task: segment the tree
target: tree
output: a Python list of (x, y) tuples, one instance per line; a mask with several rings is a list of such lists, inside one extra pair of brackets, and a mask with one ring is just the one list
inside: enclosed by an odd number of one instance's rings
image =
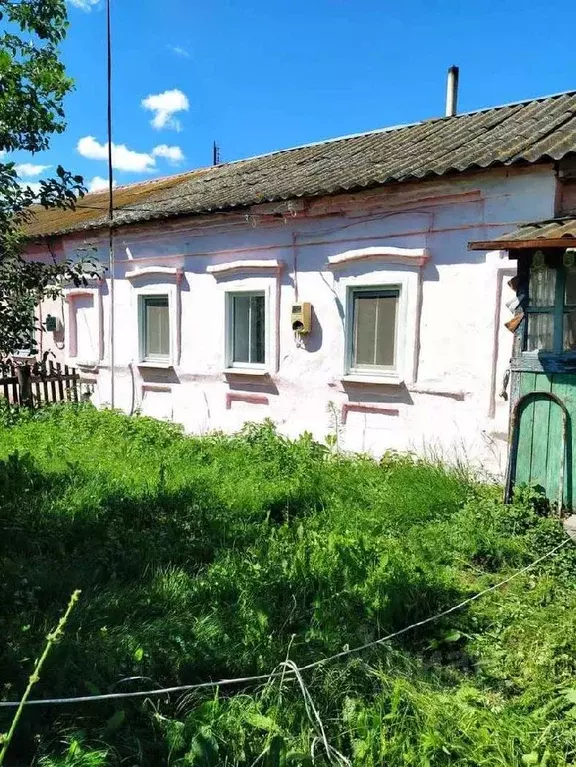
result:
[(85, 191), (82, 176), (73, 175), (58, 165), (55, 177), (42, 180), (38, 192), (21, 182), (14, 162), (6, 160), (6, 153), (22, 150), (32, 153), (48, 149), (52, 134), (63, 132), (66, 127), (62, 100), (74, 85), (66, 75), (58, 48), (65, 36), (68, 26), (65, 0), (0, 0), (0, 19), (3, 29), (0, 37), (0, 357), (21, 348), (35, 349), (35, 336), (39, 320), (33, 320), (35, 307), (46, 296), (57, 297), (65, 281), (83, 282), (84, 265), (65, 262), (42, 263), (27, 261), (22, 257), (25, 240), (25, 224), (34, 213), (33, 206), (38, 205), (48, 208), (73, 208)]

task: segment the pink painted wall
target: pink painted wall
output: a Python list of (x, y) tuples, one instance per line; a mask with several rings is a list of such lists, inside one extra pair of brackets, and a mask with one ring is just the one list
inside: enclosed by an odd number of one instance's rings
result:
[[(179, 421), (190, 431), (238, 430), (245, 421), (271, 418), (283, 432), (294, 436), (307, 429), (320, 439), (337, 430), (342, 448), (379, 454), (389, 449), (427, 451), (468, 459), (498, 473), (504, 468), (508, 406), (498, 396), (511, 347), (511, 335), (501, 327), (509, 317), (505, 303), (511, 296), (506, 283), (514, 269), (503, 253), (469, 252), (467, 242), (498, 236), (521, 222), (553, 216), (555, 179), (552, 167), (542, 166), (521, 170), (488, 172), (312, 201), (305, 211), (284, 215), (286, 205), (257, 206), (248, 213), (215, 215), (186, 221), (176, 220), (118, 232), (116, 239), (115, 407)], [(352, 285), (402, 284), (403, 305), (400, 334), (401, 380), (357, 381), (345, 377), (346, 289)], [(63, 302), (66, 350), (55, 350), (69, 364), (84, 362), (85, 378), (93, 383), (95, 403), (110, 404), (109, 278), (86, 295)], [(267, 296), (268, 356), (267, 375), (225, 374), (225, 291), (231, 289), (263, 289)], [(165, 292), (170, 294), (173, 366), (165, 369), (140, 366), (136, 309), (138, 292)], [(290, 308), (297, 299), (313, 304), (313, 332), (298, 346), (291, 329)], [(94, 246), (105, 263), (108, 257), (105, 234), (67, 237), (62, 248), (68, 258), (87, 246)], [(369, 252), (372, 256), (331, 266), (329, 260), (352, 251)], [(238, 261), (270, 263), (239, 270), (231, 268)], [(389, 255), (407, 251), (426, 253), (425, 259)], [(209, 266), (231, 264), (230, 271), (214, 275)], [(141, 276), (125, 275), (143, 269)], [(283, 263), (281, 272), (271, 262)], [(44, 337), (44, 348), (53, 342)]]

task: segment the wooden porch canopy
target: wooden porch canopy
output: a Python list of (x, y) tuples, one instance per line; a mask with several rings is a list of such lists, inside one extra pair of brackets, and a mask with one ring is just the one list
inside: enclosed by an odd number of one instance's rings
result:
[(515, 231), (493, 240), (481, 241), (473, 241), (468, 244), (469, 250), (509, 250), (543, 248), (563, 248), (576, 247), (576, 219), (570, 216), (520, 225)]

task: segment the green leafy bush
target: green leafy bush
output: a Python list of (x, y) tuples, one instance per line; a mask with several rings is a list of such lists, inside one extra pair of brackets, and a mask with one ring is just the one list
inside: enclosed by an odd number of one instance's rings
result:
[[(271, 424), (249, 425), (236, 436), (187, 437), (174, 425), (71, 404), (29, 414), (6, 412), (0, 443), (0, 695), (14, 700), (23, 688), (43, 636), (75, 587), (83, 590), (82, 600), (37, 689), (42, 696), (67, 696), (185, 684), (223, 677), (269, 673), (288, 657), (300, 666), (345, 648), (367, 643), (448, 607), (501, 579), (562, 540), (562, 527), (527, 490), (509, 507), (501, 506), (499, 488), (479, 484), (463, 469), (390, 453), (381, 461), (329, 451), (306, 435), (295, 441), (279, 436)], [(563, 765), (575, 760), (576, 750), (573, 691), (576, 666), (576, 555), (568, 546), (555, 558), (457, 613), (379, 646), (305, 673), (302, 681), (316, 707), (322, 728), (297, 682), (274, 679), (265, 685), (27, 711), (12, 748), (16, 764), (37, 762), (46, 767), (102, 765), (305, 765), (338, 763), (340, 753), (355, 765)]]

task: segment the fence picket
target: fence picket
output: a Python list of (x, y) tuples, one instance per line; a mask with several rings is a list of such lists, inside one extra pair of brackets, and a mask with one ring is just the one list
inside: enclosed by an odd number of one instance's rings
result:
[(59, 399), (61, 401), (65, 401), (64, 389), (63, 384), (63, 380), (62, 376), (63, 376), (61, 365), (58, 361), (56, 364), (57, 376), (56, 380), (57, 380)]
[(44, 357), (40, 364), (43, 392), (43, 400), (46, 405), (49, 401), (49, 392), (47, 378), (47, 369), (46, 360)]
[(37, 360), (32, 367), (32, 374), (34, 381), (34, 404), (37, 408), (42, 402), (41, 393), (41, 374), (40, 365)]
[(20, 404), (19, 388), (18, 384), (18, 380), (16, 374), (16, 367), (12, 361), (10, 364), (10, 372), (12, 384), (12, 401), (14, 405)]
[(44, 404), (61, 401), (78, 402), (80, 398), (78, 388), (80, 384), (80, 376), (75, 368), (71, 368), (42, 358), (31, 363), (15, 365), (12, 360), (0, 360), (0, 396), (12, 404), (26, 405), (30, 407), (38, 407)]
[(9, 402), (9, 391), (7, 379), (7, 367), (3, 361), (1, 364), (2, 382), (3, 386), (4, 398)]

